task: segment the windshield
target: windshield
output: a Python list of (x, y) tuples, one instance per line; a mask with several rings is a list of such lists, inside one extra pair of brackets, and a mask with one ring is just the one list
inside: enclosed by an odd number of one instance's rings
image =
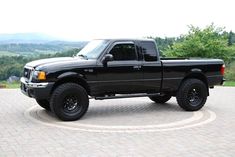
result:
[(98, 57), (106, 47), (108, 44), (108, 40), (94, 40), (90, 42), (76, 55), (79, 57), (80, 57), (87, 59), (97, 59)]

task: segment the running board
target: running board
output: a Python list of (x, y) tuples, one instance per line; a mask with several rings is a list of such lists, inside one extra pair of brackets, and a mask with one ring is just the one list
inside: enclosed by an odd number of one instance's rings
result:
[(124, 95), (112, 96), (98, 97), (92, 97), (97, 100), (112, 99), (127, 98), (139, 97), (154, 96), (159, 96), (162, 94), (158, 93), (155, 93), (151, 94), (132, 94)]

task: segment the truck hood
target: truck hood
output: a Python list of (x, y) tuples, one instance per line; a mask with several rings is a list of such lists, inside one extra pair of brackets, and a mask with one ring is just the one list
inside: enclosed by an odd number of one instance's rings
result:
[(35, 69), (38, 70), (50, 70), (63, 69), (75, 67), (82, 66), (87, 66), (95, 63), (97, 61), (93, 60), (88, 60), (82, 59), (78, 57), (61, 57), (57, 58), (53, 58), (37, 60), (30, 62), (26, 64), (26, 67), (30, 67)]
[(37, 60), (27, 63), (26, 66), (29, 67), (36, 68), (36, 67), (50, 63), (55, 63), (67, 61), (70, 61), (74, 58), (70, 57), (60, 57), (58, 58), (53, 58), (45, 59)]

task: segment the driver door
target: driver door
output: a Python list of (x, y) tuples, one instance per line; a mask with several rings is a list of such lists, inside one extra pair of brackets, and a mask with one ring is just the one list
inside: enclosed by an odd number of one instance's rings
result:
[(141, 91), (143, 84), (141, 81), (143, 77), (143, 74), (141, 68), (141, 63), (142, 62), (138, 61), (138, 56), (137, 56), (135, 43), (131, 41), (127, 41), (129, 42), (116, 42), (112, 44), (111, 49), (107, 52), (113, 55), (113, 61), (108, 61), (107, 66), (103, 66), (103, 67), (99, 69), (97, 73), (99, 81), (99, 85), (104, 92), (107, 93), (129, 93), (134, 92)]

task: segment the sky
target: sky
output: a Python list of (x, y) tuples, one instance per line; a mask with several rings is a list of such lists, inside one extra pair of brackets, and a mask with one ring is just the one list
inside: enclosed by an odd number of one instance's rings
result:
[(37, 32), (46, 34), (63, 39), (72, 40), (87, 40), (101, 38), (140, 38), (149, 36), (172, 37), (187, 33), (188, 29), (188, 25), (198, 26), (202, 28), (213, 23), (217, 26), (224, 27), (228, 31), (232, 30), (235, 31), (235, 0), (0, 0), (0, 33), (18, 33)]

